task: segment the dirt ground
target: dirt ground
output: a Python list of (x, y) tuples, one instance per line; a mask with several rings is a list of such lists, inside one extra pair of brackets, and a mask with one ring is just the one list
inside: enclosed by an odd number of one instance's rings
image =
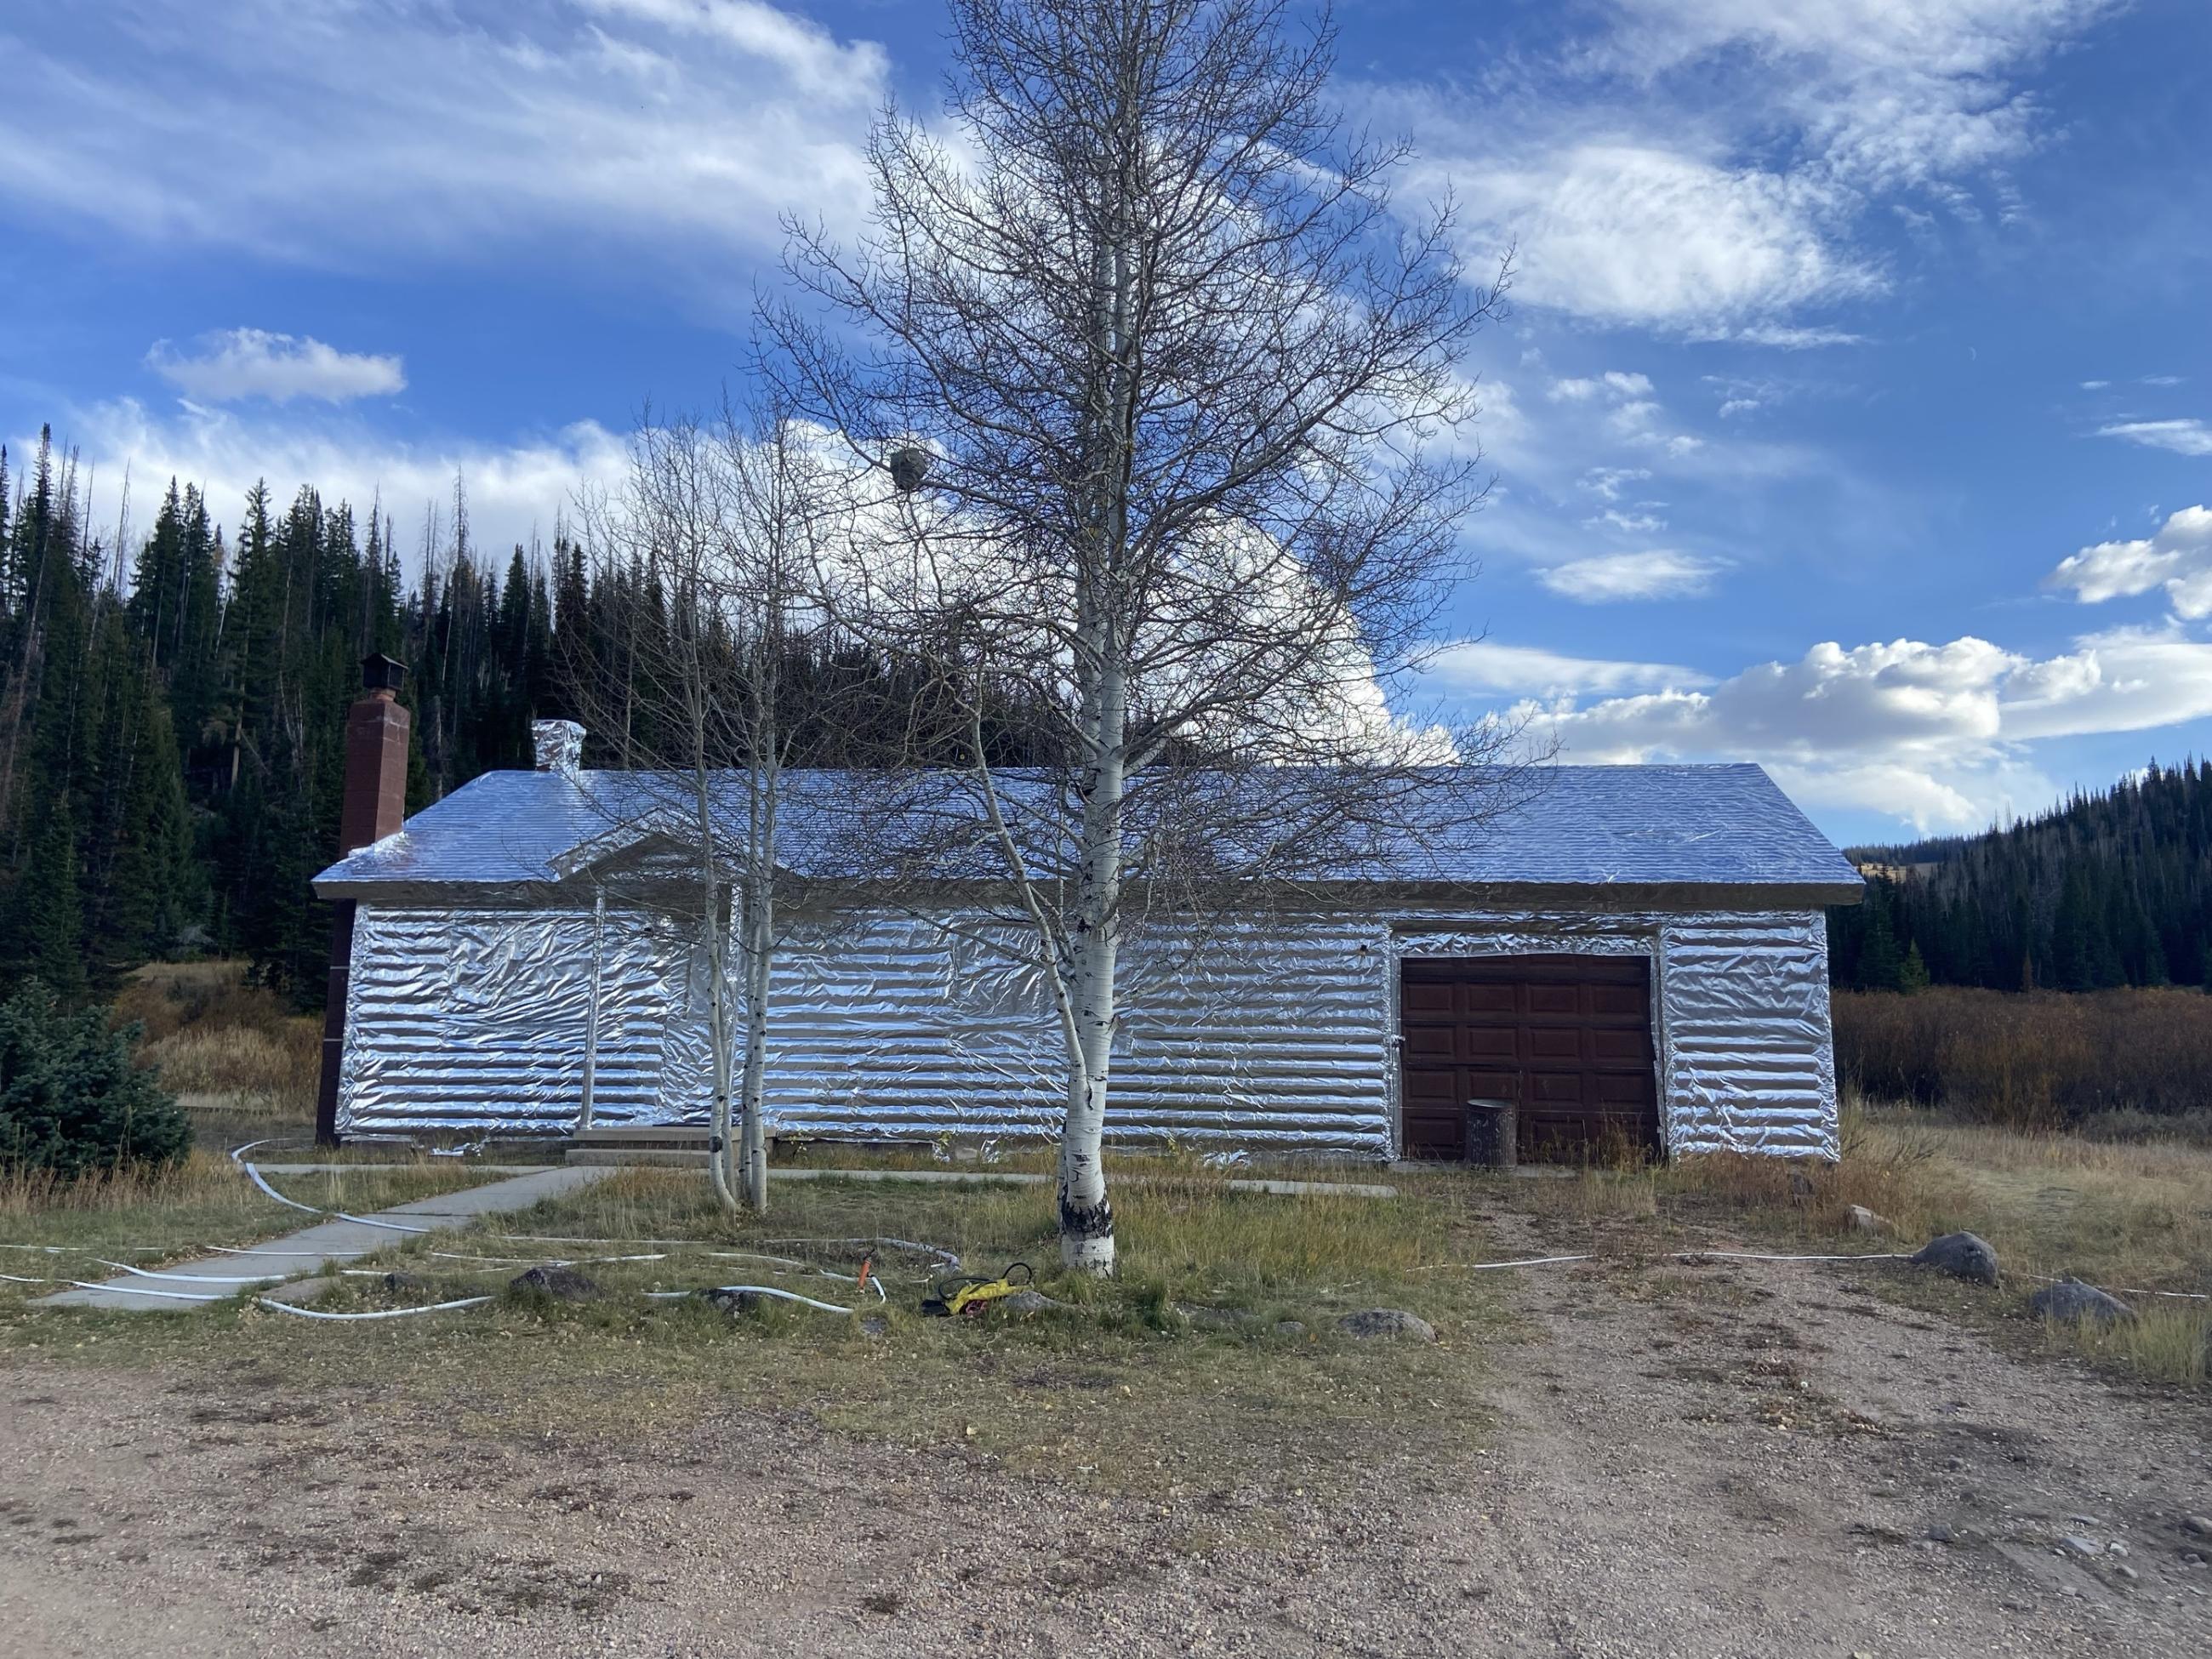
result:
[[(86, 1368), (17, 1352), (0, 1360), (0, 1649), (41, 1655), (1056, 1655), (1095, 1654), (1725, 1656), (2200, 1655), (2212, 1650), (2212, 1565), (2182, 1517), (2212, 1513), (2212, 1413), (2202, 1398), (2124, 1387), (1972, 1315), (1970, 1290), (1894, 1289), (1900, 1268), (1665, 1261), (1531, 1270), (1513, 1275), (1529, 1336), (1492, 1357), (1495, 1421), (1478, 1426), (1426, 1417), (1378, 1425), (1370, 1480), (1328, 1503), (1297, 1486), (1296, 1449), (1254, 1485), (1113, 1498), (1018, 1478), (963, 1445), (913, 1451), (823, 1433), (809, 1416), (728, 1416), (672, 1442), (462, 1428), (450, 1414), (401, 1420), (362, 1393), (306, 1396), (278, 1370), (219, 1362), (189, 1374)], [(1564, 1242), (1506, 1212), (1488, 1218), (1509, 1248), (1533, 1252)]]

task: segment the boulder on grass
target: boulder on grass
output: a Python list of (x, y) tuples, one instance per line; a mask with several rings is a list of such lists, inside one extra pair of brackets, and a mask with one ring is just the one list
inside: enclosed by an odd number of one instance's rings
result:
[(1866, 1206), (1853, 1204), (1846, 1206), (1844, 1218), (1847, 1229), (1855, 1233), (1881, 1236), (1893, 1236), (1896, 1231), (1894, 1224)]
[(510, 1281), (509, 1290), (520, 1293), (541, 1296), (562, 1302), (580, 1302), (595, 1298), (601, 1293), (595, 1281), (570, 1266), (553, 1264), (533, 1267)]
[(757, 1315), (772, 1299), (754, 1290), (737, 1287), (714, 1287), (698, 1292), (708, 1304), (719, 1310), (734, 1316)]
[(1403, 1310), (1372, 1309), (1346, 1315), (1337, 1321), (1338, 1328), (1348, 1335), (1360, 1340), (1399, 1339), (1435, 1343), (1437, 1335), (1432, 1327), (1418, 1316)]
[(2030, 1299), (2031, 1310), (2045, 1319), (2070, 1322), (2088, 1320), (2103, 1328), (2136, 1317), (2135, 1310), (2098, 1287), (2068, 1278), (2039, 1290)]
[(1995, 1286), (1999, 1281), (1998, 1261), (1993, 1248), (1985, 1241), (1971, 1232), (1958, 1232), (1936, 1237), (1910, 1259), (1911, 1264), (1932, 1268), (1967, 1280)]

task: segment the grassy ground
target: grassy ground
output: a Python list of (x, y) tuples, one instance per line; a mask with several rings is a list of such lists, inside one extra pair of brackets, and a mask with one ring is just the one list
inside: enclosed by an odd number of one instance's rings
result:
[[(1216, 1176), (1184, 1170), (1122, 1194), (1123, 1273), (1111, 1283), (1059, 1278), (1048, 1188), (816, 1181), (777, 1188), (775, 1212), (757, 1224), (721, 1217), (697, 1175), (640, 1170), (471, 1231), (398, 1243), (374, 1261), (416, 1277), (397, 1293), (373, 1277), (346, 1278), (319, 1306), (360, 1310), (496, 1291), (496, 1304), (463, 1314), (364, 1326), (322, 1325), (228, 1304), (181, 1318), (72, 1313), (65, 1322), (0, 1312), (0, 1341), (46, 1343), (106, 1364), (278, 1367), (295, 1386), (369, 1378), (394, 1408), (454, 1403), (488, 1433), (538, 1422), (615, 1437), (671, 1430), (722, 1407), (802, 1414), (833, 1430), (921, 1449), (965, 1449), (1021, 1469), (1074, 1467), (1103, 1490), (1154, 1492), (1191, 1480), (1281, 1481), (1285, 1489), (1345, 1489), (1374, 1455), (1430, 1433), (1440, 1408), (1480, 1435), (1491, 1352), (1516, 1337), (1494, 1285), (1449, 1270), (1490, 1248), (1466, 1207), (1470, 1182), (1443, 1180), (1398, 1200), (1231, 1194)], [(850, 1319), (779, 1304), (736, 1318), (696, 1299), (650, 1302), (636, 1292), (740, 1282), (776, 1284), (840, 1304), (860, 1300), (851, 1283), (693, 1249), (531, 1243), (513, 1234), (708, 1241), (711, 1248), (805, 1256), (850, 1274), (861, 1249), (769, 1242), (884, 1234), (953, 1249), (979, 1273), (1026, 1258), (1066, 1312), (945, 1321), (917, 1312), (930, 1269), (897, 1251), (877, 1253), (889, 1291), (879, 1334)], [(574, 1255), (607, 1294), (566, 1305), (505, 1292), (508, 1279), (556, 1251)], [(1438, 1327), (1439, 1344), (1358, 1343), (1333, 1328), (1336, 1315), (1378, 1304), (1411, 1309)], [(623, 1262), (591, 1258), (643, 1254), (662, 1260)]]
[[(266, 1197), (227, 1158), (196, 1149), (182, 1164), (166, 1170), (100, 1176), (65, 1183), (31, 1172), (0, 1175), (0, 1272), (24, 1278), (97, 1279), (112, 1276), (99, 1265), (102, 1258), (145, 1268), (203, 1252), (210, 1244), (243, 1246), (309, 1224), (315, 1219)], [(301, 1203), (359, 1212), (478, 1185), (489, 1176), (483, 1170), (426, 1164), (409, 1168), (269, 1177), (279, 1191)], [(0, 1280), (0, 1309), (15, 1306), (54, 1287)]]
[[(2017, 1313), (2046, 1276), (2075, 1276), (2118, 1291), (2212, 1292), (2212, 1149), (2193, 1139), (2122, 1142), (1959, 1122), (1909, 1109), (1846, 1112), (1844, 1159), (1828, 1170), (1731, 1156), (1686, 1158), (1667, 1167), (1585, 1170), (1567, 1180), (1532, 1184), (1530, 1203), (1557, 1223), (1580, 1224), (1601, 1248), (1680, 1249), (1710, 1243), (1717, 1229), (1741, 1230), (1805, 1251), (1897, 1248), (1909, 1250), (1942, 1232), (1972, 1231), (1995, 1246), (2006, 1277), (2006, 1309)], [(2110, 1332), (2071, 1328), (2043, 1333), (2053, 1345), (2084, 1352), (2148, 1380), (2203, 1386), (2212, 1338), (2212, 1304), (2134, 1294), (2142, 1317)], [(1856, 1203), (1894, 1223), (1895, 1237), (1887, 1246), (1850, 1230), (1845, 1207)]]
[[(1155, 1169), (1156, 1180), (1121, 1194), (1122, 1272), (1110, 1283), (1058, 1274), (1050, 1190), (1036, 1187), (812, 1182), (779, 1188), (774, 1213), (758, 1223), (723, 1218), (696, 1175), (637, 1170), (433, 1248), (410, 1242), (378, 1259), (425, 1276), (404, 1300), (495, 1291), (538, 1251), (567, 1249), (609, 1294), (604, 1301), (562, 1308), (508, 1297), (489, 1318), (423, 1339), (477, 1348), (524, 1334), (592, 1379), (712, 1376), (749, 1406), (805, 1412), (833, 1429), (918, 1447), (963, 1446), (1023, 1468), (1077, 1465), (1105, 1486), (1139, 1489), (1293, 1460), (1316, 1482), (1354, 1480), (1377, 1434), (1410, 1433), (1437, 1406), (1479, 1424), (1485, 1355), (1510, 1328), (1489, 1289), (1442, 1268), (1482, 1241), (1449, 1189), (1389, 1201), (1319, 1194), (1289, 1197), (1227, 1192), (1218, 1176)], [(1017, 1259), (1035, 1264), (1040, 1288), (1067, 1311), (949, 1320), (922, 1316), (917, 1306), (933, 1269), (906, 1252), (876, 1250), (889, 1300), (864, 1302), (885, 1324), (867, 1335), (854, 1320), (781, 1304), (736, 1320), (696, 1301), (646, 1302), (636, 1292), (732, 1283), (773, 1284), (836, 1304), (864, 1301), (848, 1282), (693, 1249), (635, 1263), (590, 1258), (661, 1252), (648, 1245), (532, 1245), (516, 1233), (616, 1240), (704, 1239), (716, 1249), (800, 1256), (851, 1274), (866, 1247), (783, 1242), (890, 1236), (956, 1250), (973, 1273), (994, 1275)], [(1377, 1304), (1411, 1309), (1439, 1327), (1440, 1345), (1360, 1345), (1333, 1329), (1337, 1315)], [(353, 1279), (324, 1305), (374, 1307), (392, 1299), (377, 1280)], [(542, 1366), (524, 1377), (497, 1408), (526, 1409), (549, 1382)], [(432, 1248), (511, 1258), (482, 1265), (432, 1255)], [(628, 1387), (600, 1399), (627, 1416), (635, 1395)], [(570, 1395), (564, 1412), (593, 1411)]]

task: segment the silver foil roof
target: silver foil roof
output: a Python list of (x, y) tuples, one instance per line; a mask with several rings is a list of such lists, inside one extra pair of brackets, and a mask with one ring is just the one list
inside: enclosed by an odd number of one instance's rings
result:
[[(1462, 771), (1468, 799), (1483, 809), (1462, 819), (1442, 813), (1420, 837), (1383, 847), (1331, 876), (1352, 883), (1437, 883), (1529, 887), (1667, 886), (1778, 888), (1815, 902), (1843, 902), (1859, 895), (1859, 874), (1757, 765), (1560, 765), (1510, 775), (1509, 804), (1500, 805), (1492, 776), (1474, 767)], [(313, 883), (325, 898), (375, 898), (404, 887), (478, 890), (558, 883), (657, 835), (684, 842), (685, 778), (640, 772), (488, 772), (410, 819), (401, 831), (337, 860)], [(832, 874), (840, 806), (856, 795), (856, 780), (842, 772), (787, 772), (783, 814), (783, 863), (802, 876)], [(1002, 787), (1012, 797), (1042, 781), (1012, 775)]]
[[(1509, 803), (1501, 806), (1492, 775), (1475, 768), (1462, 772), (1468, 800), (1482, 809), (1461, 821), (1445, 812), (1423, 834), (1331, 872), (1331, 879), (1357, 883), (1547, 887), (1617, 885), (1789, 889), (1802, 902), (1850, 902), (1861, 890), (1858, 874), (1758, 765), (1554, 766), (1510, 775)], [(356, 851), (320, 873), (314, 885), (325, 897), (396, 898), (400, 889), (477, 890), (558, 883), (659, 835), (681, 844), (688, 783), (682, 776), (616, 771), (489, 772), (407, 821), (401, 832)], [(787, 773), (781, 844), (783, 862), (801, 876), (833, 873), (840, 805), (858, 793), (854, 775), (830, 770)], [(1043, 781), (1010, 774), (1002, 789), (1013, 799)], [(734, 780), (722, 786), (734, 802)]]

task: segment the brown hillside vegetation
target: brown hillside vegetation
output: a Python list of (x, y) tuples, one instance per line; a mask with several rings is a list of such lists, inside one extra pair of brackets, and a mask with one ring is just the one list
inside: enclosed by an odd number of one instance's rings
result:
[(2160, 1121), (2139, 1126), (2151, 1133), (2212, 1132), (2212, 996), (2184, 988), (2118, 989), (2087, 994), (2009, 994), (1975, 988), (1939, 988), (1912, 994), (1837, 992), (1832, 999), (1839, 1074), (1868, 1097), (1938, 1105), (1974, 1120), (2019, 1127), (2051, 1127), (2097, 1115), (2106, 1131), (2122, 1129), (2146, 1115)]
[(310, 1121), (319, 1074), (319, 1020), (295, 1013), (273, 991), (246, 982), (247, 964), (234, 960), (149, 965), (131, 974), (112, 1006), (117, 1024), (135, 1022), (142, 1027), (138, 1059), (158, 1068), (164, 1086), (195, 1111)]

